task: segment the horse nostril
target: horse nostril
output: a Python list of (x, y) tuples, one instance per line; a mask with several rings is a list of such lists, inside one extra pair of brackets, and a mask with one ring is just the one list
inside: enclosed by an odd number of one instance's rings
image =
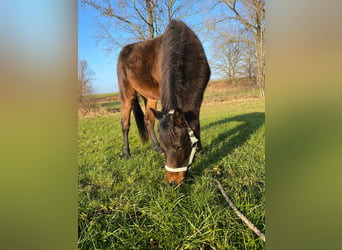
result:
[(176, 187), (177, 186), (177, 182), (176, 181), (172, 181), (168, 184), (172, 187)]

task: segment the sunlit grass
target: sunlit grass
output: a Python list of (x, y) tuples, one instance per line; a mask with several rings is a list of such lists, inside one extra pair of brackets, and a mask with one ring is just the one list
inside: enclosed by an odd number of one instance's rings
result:
[(126, 161), (121, 150), (123, 145), (119, 113), (104, 117), (79, 119), (79, 249), (260, 249), (264, 248), (264, 243), (245, 226), (228, 207), (213, 179), (219, 179), (227, 193), (237, 206), (261, 231), (265, 231), (265, 184), (264, 99), (252, 98), (205, 104), (201, 111), (201, 128), (202, 143), (205, 151), (203, 155), (197, 155), (186, 182), (175, 189), (169, 187), (165, 181), (163, 165), (163, 156), (153, 151), (150, 144), (142, 146), (133, 119), (129, 136), (131, 148), (132, 158)]

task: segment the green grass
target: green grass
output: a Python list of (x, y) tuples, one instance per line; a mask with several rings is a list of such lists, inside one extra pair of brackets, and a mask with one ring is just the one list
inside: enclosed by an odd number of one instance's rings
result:
[(102, 107), (106, 108), (109, 111), (117, 112), (120, 111), (120, 101), (105, 101), (107, 102), (103, 102), (99, 103), (99, 106)]
[(264, 243), (231, 211), (214, 182), (214, 178), (219, 179), (228, 194), (235, 204), (261, 231), (265, 232), (265, 184), (264, 99), (253, 99), (239, 99), (228, 102), (210, 103), (204, 105), (201, 110), (201, 129), (202, 143), (205, 151), (204, 155), (197, 155), (189, 175), (184, 183), (175, 189), (168, 186), (165, 180), (163, 165), (163, 156), (153, 151), (150, 144), (141, 145), (137, 130), (133, 119), (129, 136), (132, 158), (127, 160), (123, 157), (122, 148), (123, 144), (119, 113), (104, 117), (79, 119), (79, 241), (79, 249), (264, 249)]
[(91, 109), (96, 110), (104, 109), (108, 112), (111, 113), (115, 113), (120, 111), (120, 104), (119, 95), (118, 91), (113, 93), (97, 94), (92, 96), (93, 103), (92, 104)]
[(104, 98), (112, 96), (117, 96), (120, 94), (117, 92), (112, 92), (114, 93), (110, 93), (96, 94), (92, 96), (95, 98)]

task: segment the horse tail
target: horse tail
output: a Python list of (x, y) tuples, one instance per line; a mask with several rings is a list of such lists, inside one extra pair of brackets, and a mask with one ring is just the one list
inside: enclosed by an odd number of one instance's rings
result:
[(142, 142), (145, 143), (149, 140), (147, 128), (144, 119), (144, 114), (139, 103), (139, 100), (138, 95), (136, 95), (133, 102), (133, 112), (136, 122), (138, 129), (139, 134)]

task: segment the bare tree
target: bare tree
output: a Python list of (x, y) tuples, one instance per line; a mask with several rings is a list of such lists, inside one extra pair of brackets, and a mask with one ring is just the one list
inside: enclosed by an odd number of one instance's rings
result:
[(242, 61), (243, 45), (241, 42), (237, 42), (232, 39), (225, 39), (220, 41), (216, 41), (215, 47), (215, 51), (214, 60), (212, 64), (215, 69), (222, 75), (228, 79), (234, 84), (236, 83), (236, 79), (241, 76), (242, 68)]
[(218, 4), (222, 4), (230, 10), (230, 14), (219, 21), (230, 20), (228, 21), (238, 22), (249, 32), (253, 38), (252, 44), (253, 44), (257, 61), (257, 76), (256, 74), (257, 83), (260, 87), (260, 92), (261, 96), (265, 95), (264, 91), (265, 87), (265, 57), (264, 48), (265, 16), (265, 9), (264, 11), (265, 1), (263, 0), (219, 0), (216, 5)]
[[(164, 24), (166, 24), (175, 18), (185, 18), (199, 13), (203, 11), (200, 6), (196, 6), (196, 4), (191, 0), (161, 0), (159, 5), (163, 7), (160, 9), (161, 13), (165, 11), (163, 9), (167, 9), (167, 23)], [(164, 15), (160, 15), (161, 18), (165, 18)]]
[(243, 68), (242, 66), (243, 75), (248, 77), (250, 81), (251, 80), (256, 78), (255, 77), (257, 74), (257, 63), (256, 56), (255, 47), (249, 43), (244, 43), (243, 56), (242, 61), (243, 59)]
[(125, 46), (127, 40), (134, 41), (150, 39), (156, 36), (158, 29), (156, 25), (156, 15), (157, 11), (156, 6), (156, 0), (135, 0), (131, 1), (115, 0), (81, 0), (82, 6), (92, 8), (96, 10), (98, 14), (95, 20), (98, 41), (105, 42), (105, 49), (109, 52), (111, 52), (113, 48)]
[[(220, 74), (229, 79), (235, 84), (237, 78), (253, 74), (252, 70), (253, 66), (251, 64), (255, 61), (249, 57), (254, 56), (249, 53), (248, 48), (251, 47), (249, 38), (246, 30), (238, 26), (233, 26), (223, 27), (221, 26), (217, 28), (215, 24), (209, 27), (217, 33), (217, 37), (214, 38), (215, 42), (213, 45), (213, 50), (214, 52), (212, 64), (214, 69), (216, 69)], [(250, 72), (247, 71), (250, 67)]]
[(105, 49), (108, 53), (114, 49), (136, 41), (140, 41), (153, 38), (161, 34), (170, 20), (174, 18), (184, 18), (195, 12), (193, 6), (194, 5), (191, 0), (132, 0), (128, 1), (122, 0), (81, 0), (83, 7), (89, 7), (94, 9), (97, 11), (98, 15), (96, 19), (96, 26), (98, 42), (104, 42)]
[(94, 80), (93, 75), (94, 77), (94, 73), (93, 71), (89, 69), (88, 64), (86, 60), (80, 60), (78, 64), (78, 98), (79, 108), (89, 108), (92, 102), (92, 96), (94, 92), (92, 85), (92, 80)]

